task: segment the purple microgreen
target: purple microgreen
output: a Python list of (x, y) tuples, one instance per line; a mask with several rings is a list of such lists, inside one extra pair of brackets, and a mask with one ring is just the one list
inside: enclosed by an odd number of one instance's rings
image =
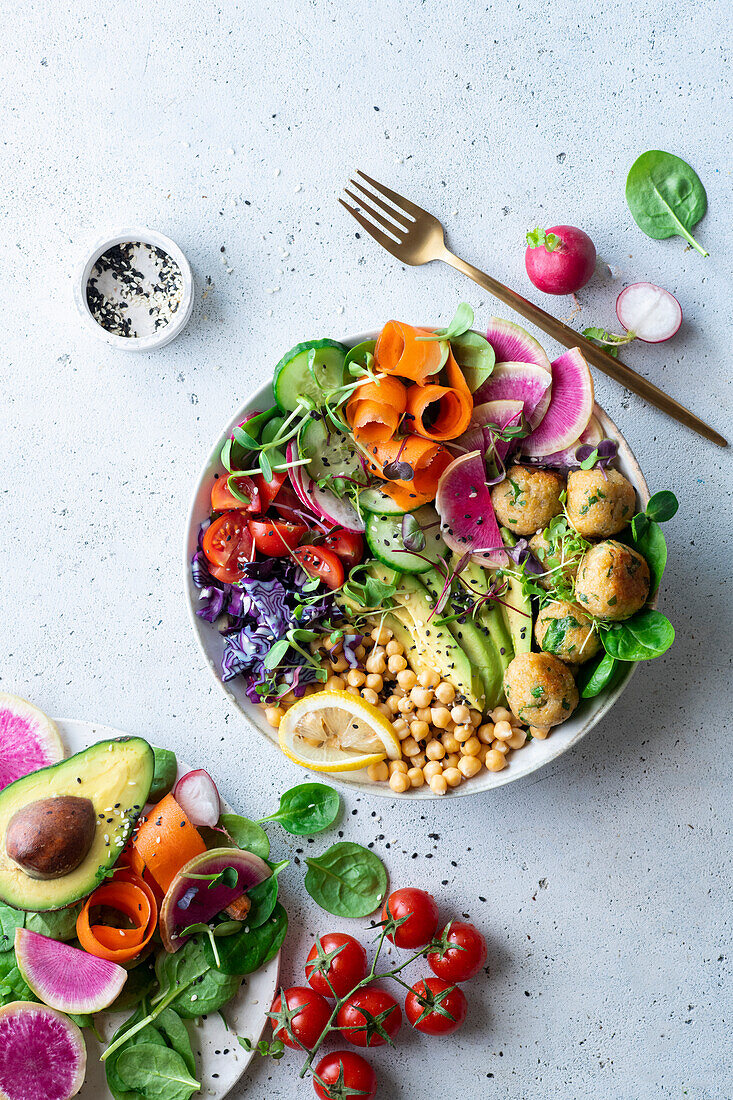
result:
[(402, 519), (401, 532), (403, 544), (407, 550), (412, 550), (419, 551), (425, 549), (426, 543), (425, 534), (418, 521), (412, 513), (406, 513)]
[(404, 480), (402, 481), (412, 480), (414, 476), (414, 471), (412, 466), (408, 462), (395, 461), (387, 464), (383, 468), (383, 474), (385, 479), (391, 481)]

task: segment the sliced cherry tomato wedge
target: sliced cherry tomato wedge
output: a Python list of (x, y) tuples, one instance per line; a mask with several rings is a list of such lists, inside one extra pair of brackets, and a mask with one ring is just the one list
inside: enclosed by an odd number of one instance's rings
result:
[(318, 578), (331, 589), (337, 589), (343, 584), (345, 575), (343, 563), (333, 551), (320, 546), (304, 545), (294, 550), (294, 555), (302, 567), (310, 576)]
[(364, 545), (362, 536), (357, 532), (342, 528), (338, 528), (324, 537), (320, 544), (334, 552), (342, 561), (346, 572), (348, 572), (363, 559)]
[(242, 565), (253, 560), (254, 554), (253, 537), (249, 530), (246, 515), (240, 511), (227, 511), (210, 525), (204, 534), (202, 542), (203, 551), (211, 565), (220, 571), (212, 574), (224, 582), (231, 583), (240, 579), (243, 574), (241, 570)]
[(280, 493), (287, 478), (287, 471), (281, 471), (277, 472), (273, 472), (271, 481), (267, 482), (262, 474), (255, 474), (252, 479), (255, 484), (258, 491), (259, 499), (259, 508), (249, 508), (250, 511), (265, 513), (272, 502)]
[(286, 556), (294, 550), (307, 530), (305, 525), (274, 519), (249, 519), (248, 523), (249, 529), (257, 550), (267, 556), (275, 557)]
[(262, 510), (259, 488), (254, 478), (244, 475), (236, 479), (236, 485), (240, 492), (249, 497), (249, 503), (240, 500), (231, 492), (228, 486), (228, 474), (222, 474), (213, 482), (211, 494), (211, 502), (212, 510), (216, 512), (224, 512), (230, 510), (243, 510), (256, 513)]
[(281, 517), (292, 522), (300, 522), (306, 509), (292, 488), (288, 485), (283, 485), (278, 492), (276, 497), (272, 503), (272, 506)]

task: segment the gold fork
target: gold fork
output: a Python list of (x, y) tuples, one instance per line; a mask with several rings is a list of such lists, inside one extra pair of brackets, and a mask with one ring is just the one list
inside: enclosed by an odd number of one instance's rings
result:
[(520, 295), (454, 254), (445, 246), (444, 227), (433, 215), (358, 170), (358, 175), (370, 185), (371, 191), (354, 179), (349, 182), (362, 194), (356, 195), (346, 187), (345, 192), (361, 208), (362, 214), (339, 197), (340, 203), (377, 242), (400, 261), (414, 267), (439, 259), (459, 270), (516, 312), (539, 327), (563, 346), (580, 348), (588, 361), (604, 373), (674, 419), (721, 447), (728, 445), (724, 437), (682, 405), (634, 370), (608, 354), (588, 339)]

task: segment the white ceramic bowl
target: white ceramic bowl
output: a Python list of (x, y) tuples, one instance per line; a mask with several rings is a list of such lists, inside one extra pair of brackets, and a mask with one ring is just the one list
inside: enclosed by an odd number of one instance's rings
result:
[[(166, 346), (182, 331), (191, 316), (194, 295), (193, 278), (190, 266), (184, 254), (174, 241), (161, 233), (144, 227), (131, 226), (118, 229), (110, 235), (95, 242), (80, 266), (74, 281), (74, 298), (80, 314), (87, 328), (99, 338), (112, 346), (125, 351), (148, 351)], [(92, 314), (87, 301), (87, 285), (96, 261), (112, 247), (132, 241), (140, 241), (159, 248), (173, 259), (181, 271), (183, 284), (180, 304), (172, 320), (160, 329), (146, 336), (126, 337), (110, 332), (97, 322)]]
[[(265, 720), (263, 711), (248, 700), (240, 677), (223, 684), (219, 674), (223, 643), (216, 627), (194, 614), (199, 602), (199, 590), (192, 584), (190, 562), (196, 549), (200, 524), (210, 514), (210, 493), (214, 473), (223, 471), (219, 456), (223, 445), (233, 429), (250, 411), (267, 409), (274, 404), (271, 383), (257, 389), (232, 418), (213, 447), (200, 474), (188, 515), (184, 556), (184, 570), (186, 599), (196, 637), (214, 676), (232, 703), (244, 716), (248, 737), (256, 733), (270, 743), (270, 751), (280, 751), (276, 732)], [(625, 689), (636, 667), (633, 663), (617, 686), (593, 699), (582, 700), (571, 718), (553, 730), (546, 740), (533, 740), (511, 756), (508, 766), (500, 772), (492, 773), (486, 769), (450, 792), (449, 797), (470, 795), (501, 786), (528, 775), (566, 752), (602, 720)], [(642, 506), (646, 507), (649, 497), (647, 484), (633, 453), (615, 424), (596, 403), (594, 410), (606, 435), (618, 441), (618, 468), (635, 487)], [(366, 793), (393, 799), (397, 797), (387, 784), (369, 781), (365, 770), (344, 773), (330, 773), (323, 778), (357, 788)], [(398, 797), (423, 799), (436, 797), (427, 785)], [(345, 338), (342, 342), (348, 346), (376, 337), (376, 333), (368, 332)]]

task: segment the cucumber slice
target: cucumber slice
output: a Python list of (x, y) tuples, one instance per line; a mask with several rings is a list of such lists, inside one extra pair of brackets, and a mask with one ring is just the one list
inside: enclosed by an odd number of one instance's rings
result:
[[(275, 367), (273, 379), (273, 389), (276, 402), (282, 412), (294, 411), (301, 395), (310, 397), (320, 406), (323, 402), (324, 392), (340, 387), (344, 381), (344, 362), (349, 349), (340, 343), (329, 339), (299, 343), (285, 355)], [(309, 368), (309, 354), (311, 350), (315, 352), (312, 374)]]
[(425, 532), (426, 546), (420, 553), (421, 557), (405, 549), (402, 537), (402, 515), (383, 515), (367, 514), (366, 519), (366, 541), (372, 554), (383, 563), (403, 573), (417, 574), (425, 572), (445, 556), (447, 548), (440, 535), (440, 527), (437, 514), (432, 505), (424, 505), (413, 514), (423, 528), (434, 523)]
[(301, 457), (310, 459), (310, 464), (305, 469), (309, 477), (315, 481), (338, 474), (346, 475), (363, 484), (366, 477), (359, 455), (349, 437), (331, 425), (326, 426), (321, 418), (313, 418), (308, 420), (301, 430), (298, 437), (298, 449)]
[(372, 514), (380, 515), (401, 516), (405, 514), (405, 510), (378, 488), (364, 488), (359, 495), (360, 505), (363, 511)]

